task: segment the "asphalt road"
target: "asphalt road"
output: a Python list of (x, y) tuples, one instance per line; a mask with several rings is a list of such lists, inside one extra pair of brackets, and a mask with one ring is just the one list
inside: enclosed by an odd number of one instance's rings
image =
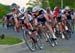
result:
[[(37, 49), (35, 52), (31, 52), (27, 47), (25, 44), (25, 43), (17, 45), (11, 46), (1, 46), (0, 44), (0, 53), (75, 53), (75, 33), (71, 36), (73, 37), (69, 40), (64, 40), (60, 39), (56, 40), (58, 41), (58, 45), (55, 47), (54, 48), (50, 46), (47, 42), (43, 41), (44, 49), (42, 50)], [(7, 30), (7, 29), (0, 26), (0, 34), (4, 34), (3, 33), (7, 36), (13, 36), (23, 39), (23, 37), (22, 32), (18, 33), (16, 33), (13, 29)]]

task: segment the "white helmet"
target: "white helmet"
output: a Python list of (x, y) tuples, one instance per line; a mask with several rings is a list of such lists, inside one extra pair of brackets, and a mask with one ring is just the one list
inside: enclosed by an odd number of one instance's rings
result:
[(64, 13), (65, 11), (65, 9), (63, 9), (62, 8), (61, 13)]
[(21, 14), (23, 14), (27, 12), (27, 10), (24, 6), (23, 8), (20, 8), (19, 10)]
[(71, 7), (67, 6), (66, 5), (65, 10), (70, 10), (70, 8)]
[(40, 9), (40, 6), (35, 6), (34, 8), (33, 6), (32, 12), (40, 11), (41, 7)]

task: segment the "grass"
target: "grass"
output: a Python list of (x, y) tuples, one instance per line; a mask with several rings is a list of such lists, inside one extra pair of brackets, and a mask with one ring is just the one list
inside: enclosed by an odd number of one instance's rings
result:
[(1, 18), (0, 20), (0, 26), (2, 23)]
[(14, 37), (5, 37), (4, 39), (0, 39), (0, 45), (11, 45), (16, 44), (22, 42), (22, 40), (18, 38)]
[(0, 26), (2, 23), (3, 22), (0, 22)]

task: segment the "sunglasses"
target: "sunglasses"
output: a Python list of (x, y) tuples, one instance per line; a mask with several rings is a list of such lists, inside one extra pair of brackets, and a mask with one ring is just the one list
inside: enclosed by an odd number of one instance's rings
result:
[(16, 9), (17, 8), (12, 8), (11, 11), (15, 11)]

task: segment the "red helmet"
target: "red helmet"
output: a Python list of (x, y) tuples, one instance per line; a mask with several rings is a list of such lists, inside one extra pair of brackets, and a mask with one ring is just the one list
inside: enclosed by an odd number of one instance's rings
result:
[(59, 12), (59, 8), (57, 6), (54, 8), (54, 12), (55, 11)]

